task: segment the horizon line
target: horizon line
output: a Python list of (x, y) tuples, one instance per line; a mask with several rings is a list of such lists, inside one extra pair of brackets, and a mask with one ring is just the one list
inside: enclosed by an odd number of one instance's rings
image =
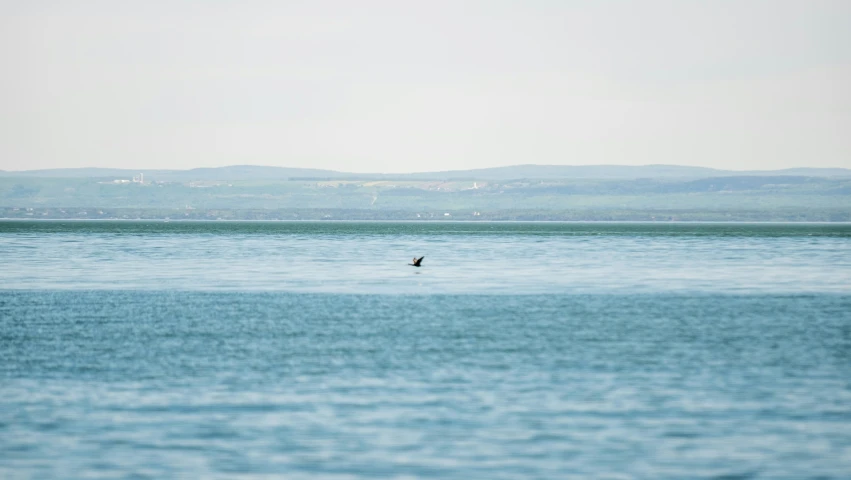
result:
[(524, 167), (553, 167), (576, 168), (636, 168), (659, 167), (670, 167), (707, 170), (722, 172), (767, 172), (800, 169), (823, 170), (851, 170), (849, 167), (832, 166), (828, 167), (820, 166), (803, 166), (757, 169), (721, 169), (713, 167), (675, 164), (645, 164), (639, 165), (617, 164), (583, 164), (577, 165), (524, 163), (507, 165), (449, 170), (402, 172), (359, 172), (310, 167), (298, 167), (275, 165), (251, 164), (236, 164), (217, 166), (204, 166), (181, 169), (163, 168), (104, 167), (100, 166), (62, 167), (13, 170), (0, 169), (0, 172), (16, 173), (73, 170), (113, 170), (138, 171), (185, 172), (202, 169), (221, 169), (238, 167), (325, 171), (331, 173), (357, 175), (403, 175), (436, 174), (459, 172), (467, 172)]

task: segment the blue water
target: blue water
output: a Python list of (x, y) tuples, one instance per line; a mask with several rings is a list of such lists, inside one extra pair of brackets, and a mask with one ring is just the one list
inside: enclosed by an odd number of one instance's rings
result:
[[(851, 478), (851, 225), (368, 223), (273, 223), (17, 222), (0, 222), (0, 478), (797, 478)], [(406, 265), (414, 255), (426, 257), (420, 270)]]

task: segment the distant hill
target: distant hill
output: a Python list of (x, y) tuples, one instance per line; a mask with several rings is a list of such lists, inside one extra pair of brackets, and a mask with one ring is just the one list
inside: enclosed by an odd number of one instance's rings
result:
[(804, 176), (833, 177), (847, 177), (851, 176), (851, 169), (839, 168), (815, 168), (804, 167), (800, 168), (793, 168), (770, 171), (759, 171), (739, 172), (738, 175), (781, 175)]
[(129, 178), (140, 173), (144, 174), (147, 180), (176, 181), (207, 180), (233, 181), (240, 180), (335, 179), (360, 179), (441, 180), (464, 179), (499, 180), (568, 178), (587, 179), (689, 178), (693, 179), (732, 176), (799, 176), (822, 177), (851, 177), (851, 169), (839, 168), (795, 168), (778, 170), (750, 171), (736, 171), (673, 165), (653, 165), (639, 166), (605, 165), (565, 166), (557, 165), (521, 165), (481, 169), (401, 174), (359, 174), (328, 170), (263, 166), (240, 165), (233, 166), (184, 170), (144, 170), (97, 168), (82, 168), (12, 171), (0, 171), (0, 177), (77, 178)]
[(723, 175), (725, 171), (708, 168), (669, 165), (624, 166), (620, 165), (596, 165), (574, 166), (548, 165), (519, 165), (481, 169), (409, 174), (414, 178), (477, 178), (497, 180), (504, 180), (526, 178), (567, 178), (596, 179), (622, 179), (672, 177), (706, 177)]
[(93, 168), (75, 168), (17, 171), (0, 171), (0, 177), (8, 177), (13, 176), (22, 177), (57, 178), (84, 178), (88, 177), (99, 178), (130, 178), (140, 173), (144, 174), (147, 179), (169, 181), (186, 180), (257, 180), (264, 179), (285, 180), (292, 177), (337, 177), (352, 175), (328, 170), (261, 166), (240, 165), (236, 166), (201, 168), (186, 170), (164, 170)]
[(172, 172), (174, 176), (189, 179), (199, 178), (213, 180), (238, 180), (285, 179), (296, 177), (337, 177), (349, 174), (328, 170), (261, 166), (242, 165), (213, 168), (199, 168), (177, 172)]
[(795, 168), (779, 170), (734, 171), (708, 168), (672, 165), (651, 165), (639, 166), (605, 165), (568, 166), (552, 165), (518, 165), (483, 169), (417, 173), (399, 176), (418, 179), (435, 178), (457, 179), (464, 178), (502, 180), (528, 178), (532, 179), (561, 178), (592, 179), (679, 178), (703, 178), (733, 176), (780, 176), (851, 177), (851, 169), (837, 168)]

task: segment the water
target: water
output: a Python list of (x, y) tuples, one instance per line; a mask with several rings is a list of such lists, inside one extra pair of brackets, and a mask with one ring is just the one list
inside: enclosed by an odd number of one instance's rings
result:
[[(0, 478), (849, 478), (851, 464), (851, 225), (356, 223), (0, 222)], [(406, 265), (414, 255), (426, 257), (420, 270)]]

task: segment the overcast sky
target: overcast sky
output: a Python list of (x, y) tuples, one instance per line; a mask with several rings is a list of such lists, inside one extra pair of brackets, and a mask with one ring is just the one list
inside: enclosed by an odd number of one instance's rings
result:
[(303, 1), (10, 1), (0, 0), (0, 62), (0, 170), (67, 167), (184, 168), (246, 164), (325, 168), (358, 172), (411, 172), (526, 164), (682, 164), (734, 169), (770, 169), (800, 166), (851, 167), (851, 0), (626, 1)]

